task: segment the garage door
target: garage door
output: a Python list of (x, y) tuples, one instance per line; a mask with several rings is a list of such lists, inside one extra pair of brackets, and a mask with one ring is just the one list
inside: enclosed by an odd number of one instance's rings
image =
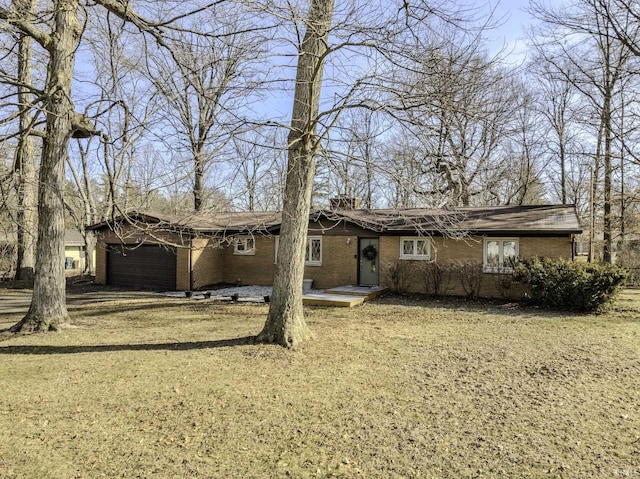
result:
[(133, 248), (121, 245), (109, 245), (107, 251), (107, 269), (108, 275), (107, 280), (109, 284), (140, 289), (165, 290), (176, 290), (176, 253), (174, 248), (158, 245), (143, 245)]

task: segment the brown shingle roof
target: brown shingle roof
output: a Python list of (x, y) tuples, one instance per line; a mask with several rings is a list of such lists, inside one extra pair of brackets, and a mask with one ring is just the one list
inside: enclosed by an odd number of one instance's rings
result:
[[(267, 232), (273, 228), (279, 227), (281, 220), (281, 212), (237, 212), (201, 213), (174, 215), (151, 212), (129, 212), (126, 219), (118, 216), (117, 222), (128, 223), (141, 226), (152, 225), (157, 229), (176, 230), (197, 233), (220, 233), (231, 234), (255, 232)], [(96, 230), (108, 226), (109, 222), (103, 222), (87, 228)]]
[(432, 209), (362, 210), (349, 210), (332, 212), (364, 225), (368, 224), (379, 231), (421, 231), (427, 233), (445, 232), (488, 233), (519, 233), (555, 233), (560, 234), (581, 233), (581, 229), (575, 207), (570, 205), (536, 205), (530, 206), (465, 207), (454, 210)]
[[(404, 232), (414, 234), (418, 232), (426, 234), (442, 233), (509, 234), (527, 233), (532, 234), (573, 234), (582, 232), (575, 207), (571, 205), (535, 205), (531, 206), (466, 207), (453, 210), (437, 209), (380, 209), (376, 210), (358, 209), (319, 210), (311, 213), (311, 220), (322, 218), (338, 221), (342, 220), (357, 224), (364, 228), (383, 233), (399, 234)], [(282, 216), (280, 212), (224, 212), (211, 214), (170, 215), (151, 213), (130, 213), (129, 218), (135, 223), (154, 224), (160, 228), (198, 233), (221, 234), (256, 233), (268, 233), (279, 229)], [(91, 227), (97, 229), (107, 225), (102, 223)]]

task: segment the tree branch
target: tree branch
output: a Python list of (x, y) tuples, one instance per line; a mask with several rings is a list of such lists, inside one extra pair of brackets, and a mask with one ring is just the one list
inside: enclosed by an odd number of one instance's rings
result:
[(0, 19), (5, 20), (24, 34), (29, 36), (39, 43), (42, 47), (48, 51), (50, 50), (52, 43), (52, 36), (41, 31), (34, 25), (30, 22), (18, 17), (16, 14), (5, 8), (0, 7)]

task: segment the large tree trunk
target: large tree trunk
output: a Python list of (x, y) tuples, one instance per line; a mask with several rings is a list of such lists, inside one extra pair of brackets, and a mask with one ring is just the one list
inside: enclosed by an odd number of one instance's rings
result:
[[(36, 221), (36, 176), (33, 141), (30, 132), (31, 124), (33, 117), (30, 111), (32, 96), (28, 87), (32, 82), (32, 37), (20, 33), (18, 52), (18, 102), (21, 110), (19, 120), (20, 138), (16, 154), (15, 169), (17, 177), (17, 196), (18, 200), (17, 223), (17, 258), (15, 279), (32, 283), (34, 276), (34, 269), (35, 259), (34, 252)], [(26, 17), (35, 9), (35, 0), (14, 0), (15, 9)]]
[(269, 313), (263, 329), (257, 337), (258, 341), (278, 344), (290, 348), (309, 338), (311, 334), (304, 319), (302, 296), (302, 288), (312, 187), (315, 168), (315, 156), (318, 146), (316, 118), (318, 114), (324, 58), (327, 48), (327, 39), (333, 13), (334, 0), (312, 0), (304, 39), (299, 52), (291, 127), (288, 142), (288, 162), (278, 258)]
[(72, 134), (73, 106), (71, 102), (71, 80), (73, 72), (74, 54), (81, 29), (77, 18), (78, 0), (56, 0), (54, 4), (55, 30), (52, 34), (53, 40), (49, 49), (50, 57), (46, 84), (48, 97), (46, 108), (46, 134), (40, 168), (40, 185), (38, 197), (38, 233), (33, 294), (30, 309), (24, 318), (9, 330), (27, 332), (55, 330), (60, 325), (68, 321), (65, 297), (64, 252), (64, 205), (63, 201), (64, 169), (68, 153), (68, 144)]

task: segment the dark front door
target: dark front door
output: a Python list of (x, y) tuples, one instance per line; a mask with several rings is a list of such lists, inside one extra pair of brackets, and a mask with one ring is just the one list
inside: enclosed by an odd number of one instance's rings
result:
[(364, 286), (377, 286), (379, 283), (379, 238), (359, 238), (359, 285)]

